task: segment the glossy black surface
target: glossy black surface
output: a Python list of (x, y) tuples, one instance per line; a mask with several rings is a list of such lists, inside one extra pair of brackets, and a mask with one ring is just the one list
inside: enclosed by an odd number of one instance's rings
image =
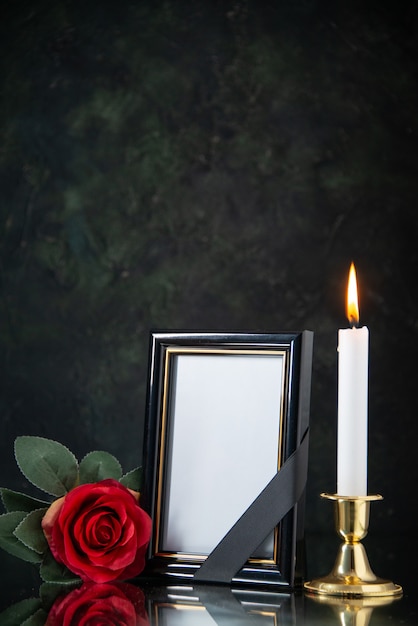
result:
[[(410, 538), (396, 538), (393, 545), (399, 552), (396, 556), (389, 550), (376, 550), (382, 538), (378, 537), (374, 543), (371, 552), (378, 567), (392, 568), (396, 581), (403, 585), (404, 595), (400, 599), (383, 601), (380, 605), (369, 607), (367, 600), (338, 600), (331, 598), (320, 600), (299, 592), (289, 594), (243, 590), (235, 588), (205, 585), (196, 586), (182, 585), (159, 586), (151, 585), (140, 579), (131, 582), (144, 591), (146, 620), (139, 623), (154, 626), (203, 626), (216, 624), (222, 626), (254, 625), (309, 626), (415, 626), (418, 622), (418, 604), (416, 600), (413, 575), (414, 565), (412, 561), (416, 543), (410, 543)], [(1, 583), (0, 612), (14, 603), (30, 597), (39, 597), (39, 580), (37, 568), (16, 559), (4, 553), (0, 553), (0, 579)], [(327, 537), (312, 537), (309, 544), (314, 548), (311, 555), (316, 562), (310, 568), (316, 576), (316, 570), (324, 565), (318, 561), (326, 562), (332, 555), (331, 543)], [(0, 614), (0, 625), (5, 624), (4, 614)], [(408, 552), (409, 559), (403, 561), (405, 548)], [(8, 620), (7, 624), (19, 624)]]

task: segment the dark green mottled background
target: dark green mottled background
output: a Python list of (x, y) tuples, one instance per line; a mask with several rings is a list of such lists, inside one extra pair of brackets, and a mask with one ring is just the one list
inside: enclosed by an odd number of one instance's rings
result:
[(373, 508), (373, 528), (386, 531), (415, 529), (412, 501), (404, 496), (417, 482), (418, 397), (417, 393), (418, 301), (417, 7), (415, 2), (246, 1), (40, 1), (7, 3), (1, 18), (0, 180), (0, 306), (1, 410), (0, 472), (2, 485), (27, 490), (12, 459), (15, 435), (32, 434), (59, 439), (79, 455), (96, 448), (112, 451), (128, 470), (140, 463), (150, 329), (314, 330), (315, 344), (312, 401), (312, 432), (307, 527), (311, 532), (333, 527), (330, 505), (319, 500), (319, 492), (335, 490), (337, 328), (345, 326), (344, 294), (349, 263), (354, 260), (358, 270), (362, 322), (370, 328), (370, 492), (382, 492), (386, 500)]

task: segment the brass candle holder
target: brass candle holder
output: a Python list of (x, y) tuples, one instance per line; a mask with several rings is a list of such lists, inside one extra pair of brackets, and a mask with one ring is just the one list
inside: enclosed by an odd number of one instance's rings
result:
[(369, 523), (370, 502), (383, 499), (381, 495), (358, 496), (351, 497), (334, 494), (321, 494), (322, 497), (335, 502), (335, 518), (336, 532), (345, 540), (340, 546), (334, 566), (329, 575), (305, 583), (304, 588), (311, 593), (327, 595), (355, 597), (369, 596), (373, 597), (398, 596), (402, 594), (402, 588), (390, 581), (379, 578), (373, 572), (370, 566), (365, 548), (360, 541), (367, 535)]

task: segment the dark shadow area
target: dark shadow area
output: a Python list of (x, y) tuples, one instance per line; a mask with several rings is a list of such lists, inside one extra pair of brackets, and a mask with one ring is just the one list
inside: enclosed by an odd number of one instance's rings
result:
[(386, 497), (373, 511), (373, 528), (409, 532), (415, 525), (407, 492), (416, 483), (418, 303), (417, 200), (417, 8), (414, 2), (337, 3), (309, 0), (297, 2), (206, 1), (76, 2), (9, 2), (1, 21), (0, 279), (1, 283), (0, 324), (1, 393), (0, 400), (0, 473), (4, 486), (28, 491), (13, 462), (13, 441), (18, 434), (33, 434), (57, 439), (81, 456), (92, 449), (104, 449), (118, 456), (127, 471), (140, 463), (150, 329), (313, 330), (315, 334), (307, 529), (332, 531), (332, 513), (318, 493), (335, 489), (337, 329), (345, 326), (344, 294), (349, 263), (354, 259), (359, 277), (361, 322), (370, 328), (369, 489)]

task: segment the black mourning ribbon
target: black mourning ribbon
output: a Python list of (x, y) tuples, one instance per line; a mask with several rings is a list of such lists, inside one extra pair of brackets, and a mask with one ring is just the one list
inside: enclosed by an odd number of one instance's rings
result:
[(308, 451), (309, 436), (307, 430), (300, 444), (253, 502), (213, 550), (194, 575), (194, 581), (199, 582), (215, 582), (229, 584), (259, 546), (276, 526), (295, 505), (300, 499), (305, 488), (307, 477)]

